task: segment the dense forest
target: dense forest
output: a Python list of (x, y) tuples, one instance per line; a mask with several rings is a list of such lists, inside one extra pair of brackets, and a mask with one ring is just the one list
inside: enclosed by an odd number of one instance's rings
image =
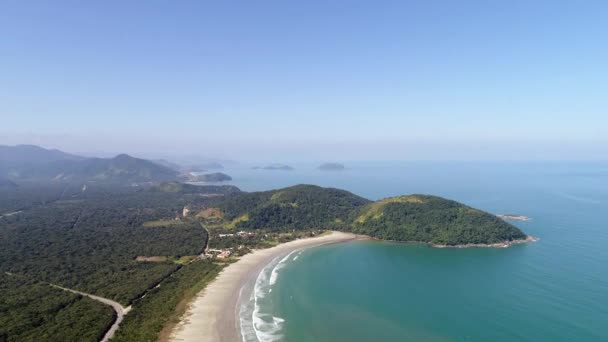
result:
[(411, 195), (385, 199), (368, 205), (355, 212), (352, 218), (352, 231), (359, 234), (363, 234), (386, 240), (427, 242), (438, 245), (489, 244), (526, 238), (525, 234), (514, 226), (488, 213), (469, 207), (457, 202), (434, 196), (422, 195)]
[(387, 240), (424, 242), (440, 245), (489, 244), (526, 238), (526, 235), (514, 226), (488, 213), (469, 207), (457, 202), (434, 196), (422, 195), (403, 196), (372, 202), (342, 190), (305, 185), (299, 185), (294, 187), (264, 192), (243, 193), (226, 198), (218, 204), (218, 209), (221, 213), (224, 228), (280, 230), (320, 228), (343, 230)]
[(142, 225), (146, 221), (175, 215), (173, 208), (123, 207), (120, 202), (111, 205), (98, 201), (91, 203), (85, 200), (81, 202), (59, 203), (26, 211), (0, 219), (0, 270), (27, 275), (33, 278), (90, 293), (94, 293), (127, 304), (175, 270), (179, 265), (170, 262), (158, 263), (144, 263), (135, 261), (136, 256), (170, 256), (178, 258), (182, 256), (199, 254), (203, 249), (207, 240), (206, 232), (198, 222), (187, 220), (168, 226), (147, 227)]
[(0, 277), (0, 335), (0, 341), (15, 342), (22, 342), (29, 341), (33, 342), (44, 341), (58, 342), (71, 341), (96, 342), (101, 339), (114, 320), (114, 312), (111, 307), (82, 296), (51, 287), (47, 284), (37, 282), (27, 277), (19, 276), (13, 276), (2, 273)]
[(307, 185), (298, 185), (291, 187), (273, 191), (245, 193), (228, 198), (219, 204), (219, 208), (222, 212), (226, 220), (231, 220), (235, 228), (244, 229), (274, 228), (279, 229), (310, 229), (338, 227), (346, 223), (353, 210), (370, 202), (369, 201), (344, 190)]
[[(77, 341), (98, 340), (98, 333), (106, 331), (106, 319), (100, 328), (94, 319), (103, 317), (99, 310), (113, 314), (111, 307), (45, 285), (50, 283), (116, 300), (125, 305), (137, 302), (136, 308), (142, 306), (137, 300), (145, 293), (146, 302), (155, 298), (151, 293), (174, 293), (179, 297), (180, 291), (166, 292), (173, 287), (188, 287), (180, 283), (190, 280), (172, 275), (181, 273), (197, 263), (188, 264), (180, 257), (199, 255), (207, 244), (207, 232), (198, 220), (181, 216), (184, 207), (206, 207), (207, 203), (239, 191), (233, 187), (201, 187), (185, 185), (166, 184), (146, 189), (138, 187), (119, 187), (89, 184), (83, 189), (83, 185), (70, 183), (36, 184), (20, 183), (18, 187), (0, 193), (0, 273), (10, 272), (21, 279), (30, 279), (39, 285), (21, 285), (21, 302), (47, 301), (46, 296), (53, 296), (63, 301), (44, 312), (60, 311), (61, 315), (36, 314), (37, 307), (33, 307), (32, 323), (22, 330), (32, 331), (31, 338), (22, 334), (17, 322), (3, 324), (0, 340), (50, 340), (50, 334), (57, 341)], [(66, 322), (56, 322), (54, 317), (64, 318), (79, 315), (82, 322), (75, 320), (73, 327), (82, 330), (80, 338), (74, 338), (69, 327), (58, 329)], [(3, 276), (0, 297), (17, 299)], [(164, 256), (163, 261), (155, 262), (136, 261), (137, 256)], [(6, 302), (2, 308), (16, 315), (20, 312)], [(137, 308), (129, 314), (139, 318), (152, 313), (139, 313)], [(165, 300), (165, 310), (173, 311), (175, 306)], [(216, 268), (207, 266), (209, 273)]]
[[(1, 318), (0, 341), (33, 340), (96, 340), (113, 318), (112, 309), (88, 299), (50, 287), (49, 283), (116, 300), (125, 305), (133, 305), (133, 309), (126, 317), (116, 337), (116, 341), (153, 341), (167, 323), (175, 319), (175, 309), (182, 300), (192, 295), (215, 277), (221, 266), (195, 257), (203, 252), (208, 243), (212, 248), (232, 248), (235, 255), (243, 255), (253, 248), (267, 247), (296, 238), (315, 235), (326, 229), (349, 231), (382, 239), (452, 245), (472, 243), (490, 243), (526, 238), (519, 229), (489, 214), (443, 198), (423, 195), (402, 196), (373, 202), (343, 190), (307, 185), (300, 185), (272, 191), (246, 193), (233, 186), (201, 186), (172, 182), (148, 186), (121, 186), (92, 183), (21, 183), (3, 189), (0, 198), (0, 272), (4, 275), (0, 286), (1, 310), (11, 313)], [(244, 229), (252, 234), (233, 234)], [(73, 325), (64, 326), (72, 318)], [(79, 329), (81, 335), (73, 339)]]

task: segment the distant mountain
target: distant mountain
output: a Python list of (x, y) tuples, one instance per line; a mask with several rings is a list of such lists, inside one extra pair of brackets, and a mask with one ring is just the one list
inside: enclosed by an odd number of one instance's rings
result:
[(293, 170), (293, 167), (287, 165), (281, 164), (268, 164), (270, 165), (262, 166), (257, 166), (253, 167), (253, 169), (268, 170), (283, 170), (287, 171), (289, 170)]
[(47, 149), (33, 145), (20, 145), (12, 146), (0, 145), (0, 165), (14, 165), (41, 164), (63, 160), (81, 160), (86, 158), (66, 153), (55, 149)]
[(335, 171), (344, 170), (345, 168), (346, 167), (342, 164), (338, 163), (324, 163), (318, 167), (319, 170), (328, 171)]
[(147, 160), (132, 157), (123, 153), (113, 158), (89, 158), (73, 155), (56, 150), (48, 150), (37, 146), (23, 145), (16, 146), (1, 146), (0, 151), (0, 176), (13, 180), (50, 181), (93, 181), (117, 183), (133, 183), (167, 181), (177, 179), (177, 171)]
[(182, 168), (179, 164), (168, 161), (164, 159), (155, 159), (157, 160), (152, 160), (152, 162), (165, 167), (178, 171), (182, 170)]

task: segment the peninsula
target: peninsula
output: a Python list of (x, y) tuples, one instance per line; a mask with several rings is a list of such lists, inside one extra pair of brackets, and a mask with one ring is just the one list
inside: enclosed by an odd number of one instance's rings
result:
[(526, 235), (518, 228), (491, 214), (454, 201), (431, 195), (410, 195), (388, 198), (373, 202), (343, 190), (307, 185), (299, 185), (274, 191), (243, 193), (226, 199), (218, 204), (217, 209), (221, 213), (222, 224), (239, 229), (251, 230), (262, 229), (287, 230), (304, 230), (312, 228), (342, 231), (369, 236), (378, 239), (405, 242), (420, 242), (438, 246), (474, 246), (502, 244), (528, 239)]

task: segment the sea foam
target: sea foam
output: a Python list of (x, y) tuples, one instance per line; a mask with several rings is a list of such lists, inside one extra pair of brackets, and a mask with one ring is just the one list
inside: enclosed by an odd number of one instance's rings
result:
[(268, 295), (272, 292), (272, 286), (276, 283), (280, 270), (283, 269), (291, 256), (296, 251), (293, 251), (277, 262), (278, 257), (274, 259), (265, 267), (261, 270), (256, 279), (254, 287), (249, 301), (243, 301), (239, 312), (241, 331), (241, 335), (244, 342), (266, 342), (279, 341), (283, 339), (282, 330), (285, 320), (270, 313), (264, 312), (263, 307), (267, 306), (271, 300)]

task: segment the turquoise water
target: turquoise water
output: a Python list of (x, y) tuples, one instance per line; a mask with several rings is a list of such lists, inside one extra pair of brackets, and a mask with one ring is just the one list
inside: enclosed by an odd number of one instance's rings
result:
[(260, 292), (266, 295), (256, 303), (261, 332), (253, 339), (263, 340), (314, 341), (608, 341), (608, 225), (605, 217), (608, 213), (608, 164), (594, 163), (357, 163), (345, 172), (322, 172), (305, 165), (292, 172), (270, 171), (253, 171), (246, 168), (230, 170), (236, 184), (246, 190), (260, 190), (302, 183), (309, 183), (343, 188), (372, 199), (406, 193), (429, 193), (445, 196), (494, 213), (514, 213), (532, 217), (530, 222), (514, 222), (527, 233), (540, 238), (537, 243), (497, 249), (434, 249), (419, 245), (363, 241), (314, 248), (295, 253), (269, 266), (260, 278)]

